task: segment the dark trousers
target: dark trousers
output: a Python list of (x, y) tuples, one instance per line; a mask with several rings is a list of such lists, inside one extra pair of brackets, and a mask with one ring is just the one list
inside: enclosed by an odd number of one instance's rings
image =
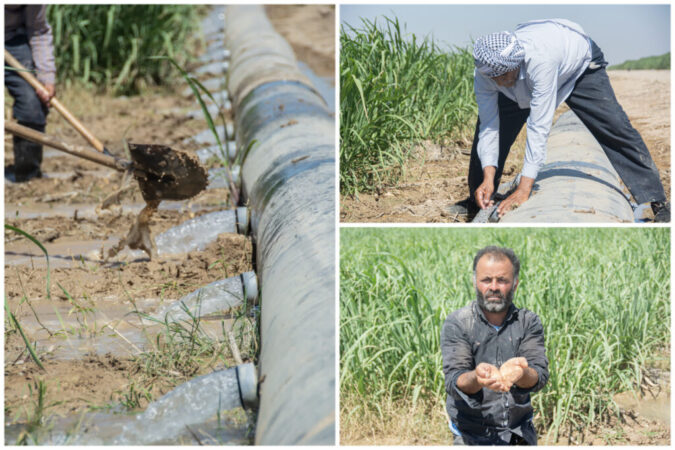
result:
[[(45, 126), (48, 109), (39, 99), (34, 89), (15, 70), (5, 70), (4, 74), (5, 78), (5, 86), (14, 100), (12, 112), (15, 119), (20, 122)], [(26, 36), (24, 35), (18, 35), (5, 43), (5, 49), (17, 59), (27, 70), (35, 70), (31, 49)]]
[[(573, 90), (566, 102), (597, 140), (614, 168), (635, 199), (635, 203), (660, 202), (666, 201), (665, 193), (657, 169), (645, 144), (638, 131), (633, 128), (627, 116), (616, 99), (605, 69), (606, 63), (603, 53), (595, 43), (591, 41), (592, 61), (601, 68), (587, 69), (577, 81)], [(495, 192), (499, 184), (506, 159), (513, 143), (529, 116), (530, 109), (520, 109), (517, 104), (500, 93), (498, 97), (499, 123), (499, 154), (495, 180)], [(478, 136), (480, 121), (477, 122), (471, 154), (468, 181), (471, 199), (483, 180), (483, 172), (477, 153)]]
[[(12, 112), (13, 116), (20, 124), (44, 133), (48, 108), (39, 99), (34, 89), (14, 70), (5, 70), (5, 85), (14, 100)], [(39, 172), (42, 159), (42, 145), (14, 136), (13, 140), (14, 162), (14, 172), (18, 180)], [(5, 49), (11, 54), (29, 71), (35, 68), (30, 47), (26, 35), (19, 35), (5, 42)]]

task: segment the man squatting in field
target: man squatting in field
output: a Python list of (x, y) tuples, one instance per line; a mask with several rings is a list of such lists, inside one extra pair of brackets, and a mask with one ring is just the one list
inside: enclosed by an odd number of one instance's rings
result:
[(468, 178), (470, 198), (451, 208), (462, 212), (493, 206), (493, 194), (497, 189), (508, 153), (523, 125), (527, 120), (527, 138), (524, 162), (519, 185), (516, 190), (498, 205), (499, 217), (528, 200), (536, 177), (546, 158), (546, 143), (556, 109), (564, 100), (598, 141), (616, 171), (628, 188), (637, 204), (650, 203), (657, 222), (670, 222), (670, 211), (658, 171), (643, 140), (617, 101), (605, 69), (607, 63), (601, 50), (579, 25), (565, 19), (534, 20), (520, 25), (512, 32), (501, 32), (482, 36), (475, 42), (473, 54), (475, 62), (474, 87), (479, 113), (471, 154)]
[(455, 445), (537, 445), (537, 436), (532, 422), (533, 410), (529, 393), (538, 391), (544, 387), (549, 378), (548, 361), (545, 352), (543, 327), (537, 315), (529, 310), (518, 308), (511, 303), (517, 287), (520, 263), (512, 249), (490, 246), (479, 250), (473, 261), (473, 279), (477, 300), (449, 315), (445, 321), (441, 333), (441, 346), (447, 398), (446, 404)]
[[(12, 116), (22, 125), (44, 133), (49, 102), (54, 95), (56, 70), (54, 56), (52, 30), (46, 19), (46, 5), (5, 5), (5, 49), (29, 70), (37, 70), (36, 75), (48, 92), (48, 96), (38, 93), (15, 71), (5, 69), (5, 85), (14, 100)], [(37, 177), (41, 177), (42, 145), (14, 135), (13, 140), (14, 165), (5, 168), (6, 176), (13, 181), (22, 182)]]

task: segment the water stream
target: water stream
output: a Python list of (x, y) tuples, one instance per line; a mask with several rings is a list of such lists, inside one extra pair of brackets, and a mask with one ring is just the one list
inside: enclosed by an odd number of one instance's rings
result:
[(225, 210), (206, 214), (187, 221), (162, 233), (156, 237), (155, 242), (159, 255), (166, 254), (186, 253), (195, 250), (202, 250), (210, 243), (216, 240), (217, 236), (222, 233), (236, 233), (236, 215), (234, 211), (230, 210)]
[(161, 308), (153, 317), (161, 321), (174, 322), (182, 320), (189, 320), (193, 317), (199, 317), (221, 311), (226, 311), (242, 304), (244, 297), (244, 291), (240, 275), (211, 283), (188, 294), (180, 300)]
[[(90, 413), (77, 417), (51, 419), (51, 427), (43, 427), (38, 438), (38, 443), (57, 445), (69, 444), (80, 445), (136, 445), (182, 443), (203, 443), (203, 439), (211, 438), (221, 445), (225, 442), (229, 444), (247, 444), (251, 428), (250, 420), (242, 410), (233, 415), (225, 412), (242, 408), (235, 367), (198, 377), (181, 385), (149, 405), (144, 412), (133, 415), (109, 413)], [(15, 443), (24, 427), (20, 424), (13, 424), (5, 427), (5, 443)]]

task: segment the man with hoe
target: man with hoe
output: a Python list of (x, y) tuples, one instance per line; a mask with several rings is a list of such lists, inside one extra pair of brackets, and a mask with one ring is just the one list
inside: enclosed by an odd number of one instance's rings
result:
[(605, 69), (607, 63), (601, 50), (579, 25), (565, 19), (534, 20), (520, 25), (512, 32), (500, 32), (483, 36), (475, 41), (473, 54), (475, 62), (474, 87), (479, 113), (471, 154), (468, 180), (470, 195), (468, 199), (453, 206), (450, 210), (469, 214), (492, 206), (508, 153), (523, 125), (527, 122), (527, 138), (524, 162), (518, 187), (498, 207), (499, 217), (528, 200), (538, 173), (546, 160), (546, 143), (556, 109), (564, 100), (598, 141), (616, 171), (638, 204), (650, 203), (657, 222), (670, 222), (670, 210), (657, 169), (644, 142), (617, 101)]
[[(29, 70), (35, 70), (37, 78), (42, 82), (46, 89), (46, 93), (36, 91), (16, 71), (5, 69), (5, 86), (14, 100), (12, 114), (19, 124), (41, 132), (45, 131), (49, 103), (55, 92), (55, 80), (56, 72), (51, 26), (46, 22), (46, 5), (5, 5), (5, 49)], [(5, 168), (5, 176), (12, 181), (24, 182), (37, 177), (41, 177), (42, 145), (14, 135), (13, 140), (14, 164)]]
[(529, 393), (541, 390), (549, 379), (548, 362), (545, 352), (543, 327), (537, 315), (530, 311), (516, 307), (512, 302), (518, 283), (520, 263), (512, 249), (489, 246), (478, 251), (473, 262), (473, 279), (477, 300), (449, 315), (442, 328), (441, 343), (447, 400), (446, 404), (455, 445), (537, 445), (537, 436), (532, 422), (533, 410)]

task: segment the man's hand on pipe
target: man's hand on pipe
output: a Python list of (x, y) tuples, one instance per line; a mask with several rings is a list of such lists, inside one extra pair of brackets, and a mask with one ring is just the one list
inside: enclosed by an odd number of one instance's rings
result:
[(492, 197), (494, 190), (494, 177), (497, 169), (493, 166), (486, 166), (483, 170), (483, 180), (480, 186), (475, 190), (474, 197), (477, 204), (481, 209), (486, 209), (494, 204)]
[(521, 176), (521, 180), (516, 190), (509, 196), (501, 202), (497, 210), (500, 218), (509, 211), (518, 207), (528, 200), (534, 183), (534, 179), (529, 177)]

